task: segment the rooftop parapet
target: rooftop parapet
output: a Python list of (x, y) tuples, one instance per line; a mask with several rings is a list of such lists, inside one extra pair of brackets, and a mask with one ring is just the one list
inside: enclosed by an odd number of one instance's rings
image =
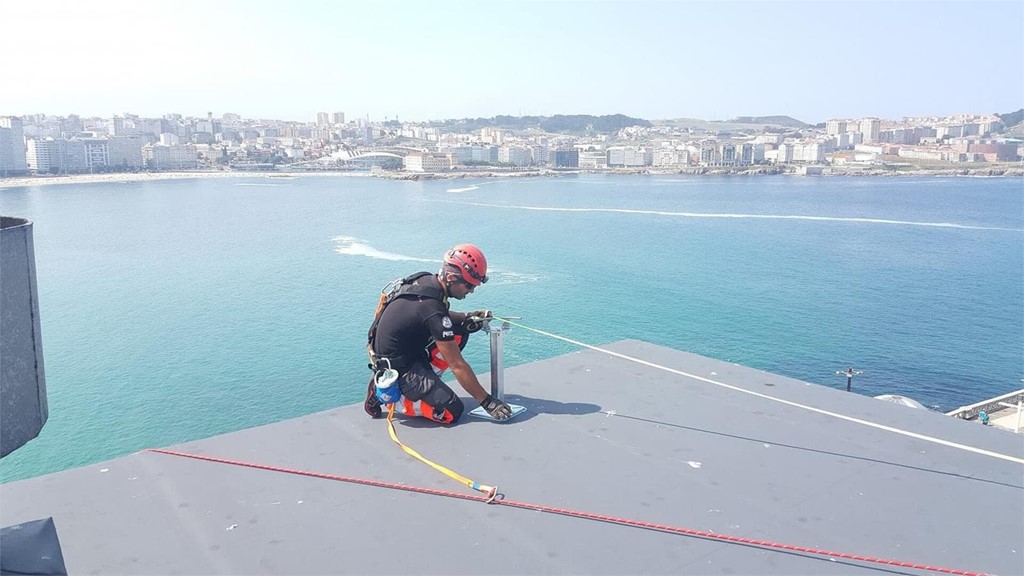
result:
[(4, 457), (37, 436), (48, 418), (36, 277), (32, 224), (28, 219), (0, 216), (0, 457)]

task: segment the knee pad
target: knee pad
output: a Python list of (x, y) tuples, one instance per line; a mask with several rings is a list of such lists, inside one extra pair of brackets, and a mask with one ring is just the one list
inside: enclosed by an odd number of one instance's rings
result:
[(445, 404), (443, 408), (451, 414), (452, 418), (450, 424), (453, 424), (459, 421), (464, 412), (464, 405), (461, 399), (456, 396), (453, 400)]

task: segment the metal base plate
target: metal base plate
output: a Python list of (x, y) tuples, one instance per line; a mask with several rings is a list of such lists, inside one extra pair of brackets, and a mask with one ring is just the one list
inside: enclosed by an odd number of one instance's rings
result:
[(478, 407), (470, 411), (468, 414), (475, 417), (496, 422), (507, 422), (513, 419), (520, 414), (527, 410), (524, 406), (509, 404), (513, 414), (507, 419), (499, 421), (494, 418), (482, 407)]

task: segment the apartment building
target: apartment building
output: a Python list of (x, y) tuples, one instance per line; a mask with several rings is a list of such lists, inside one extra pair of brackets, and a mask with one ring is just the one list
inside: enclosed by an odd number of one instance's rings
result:
[(630, 146), (614, 146), (607, 149), (607, 165), (610, 167), (635, 167), (648, 166), (652, 164), (652, 152), (648, 149), (644, 147)]
[(585, 169), (603, 169), (608, 167), (607, 156), (606, 151), (597, 147), (587, 146), (578, 151), (579, 157), (579, 167)]
[(455, 165), (455, 155), (450, 153), (413, 152), (405, 156), (403, 160), (403, 166), (405, 170), (415, 172), (437, 172), (451, 170)]
[(0, 117), (0, 177), (26, 174), (28, 169), (22, 119), (14, 117)]
[(566, 150), (553, 150), (549, 152), (549, 163), (554, 165), (557, 168), (575, 168), (579, 167), (579, 154), (578, 150)]
[(606, 151), (607, 159), (607, 165), (610, 167), (619, 167), (625, 165), (625, 155), (626, 147), (622, 146), (609, 147)]
[(815, 163), (819, 163), (824, 161), (826, 152), (828, 151), (828, 145), (821, 142), (813, 141), (811, 142), (800, 142), (792, 144), (792, 157), (790, 161), (796, 162)]
[(838, 136), (847, 132), (847, 121), (843, 120), (834, 120), (836, 119), (826, 121), (826, 135), (831, 136)]
[(147, 167), (157, 170), (179, 170), (194, 169), (198, 167), (197, 150), (193, 143), (180, 145), (147, 144), (142, 149), (143, 161)]
[(537, 144), (529, 146), (529, 147), (533, 164), (538, 165), (546, 164), (548, 162), (549, 154), (549, 147), (545, 144)]
[(143, 146), (147, 144), (147, 140), (140, 136), (111, 137), (107, 140), (108, 156), (109, 166), (125, 168), (141, 168), (144, 164), (142, 153)]
[(504, 141), (504, 134), (500, 129), (485, 127), (480, 129), (480, 141), (489, 144), (501, 145)]
[(514, 166), (528, 166), (531, 162), (531, 153), (529, 148), (522, 146), (515, 146), (503, 145), (498, 148), (498, 162), (502, 164), (508, 164)]
[(459, 146), (454, 149), (458, 162), (464, 164), (483, 163), (485, 164), (498, 162), (498, 152), (499, 148), (495, 146), (487, 146), (474, 145), (470, 146)]
[(680, 150), (673, 147), (662, 147), (654, 150), (652, 154), (652, 165), (658, 167), (684, 166), (688, 164), (689, 160), (689, 153), (685, 150)]
[(967, 153), (985, 156), (984, 157), (987, 162), (1016, 161), (1020, 159), (1018, 152), (1018, 144), (1009, 142), (998, 142), (989, 140), (973, 142), (968, 145)]
[(29, 170), (35, 173), (63, 173), (61, 174), (84, 172), (89, 169), (85, 143), (81, 140), (70, 140), (47, 138), (45, 139), (30, 139), (26, 141), (26, 158)]
[(871, 117), (860, 120), (859, 125), (859, 131), (864, 135), (863, 138), (865, 143), (873, 143), (878, 141), (880, 129), (880, 119), (878, 118)]
[(93, 170), (110, 166), (108, 139), (104, 138), (87, 138), (82, 140), (84, 147), (86, 163), (89, 170)]

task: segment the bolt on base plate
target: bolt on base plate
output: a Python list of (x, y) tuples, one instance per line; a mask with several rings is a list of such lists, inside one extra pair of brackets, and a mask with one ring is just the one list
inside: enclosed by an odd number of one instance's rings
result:
[(527, 410), (524, 406), (510, 404), (512, 415), (507, 419), (499, 421), (494, 418), (482, 407), (478, 407), (470, 411), (468, 414), (475, 417), (496, 422), (508, 422)]

